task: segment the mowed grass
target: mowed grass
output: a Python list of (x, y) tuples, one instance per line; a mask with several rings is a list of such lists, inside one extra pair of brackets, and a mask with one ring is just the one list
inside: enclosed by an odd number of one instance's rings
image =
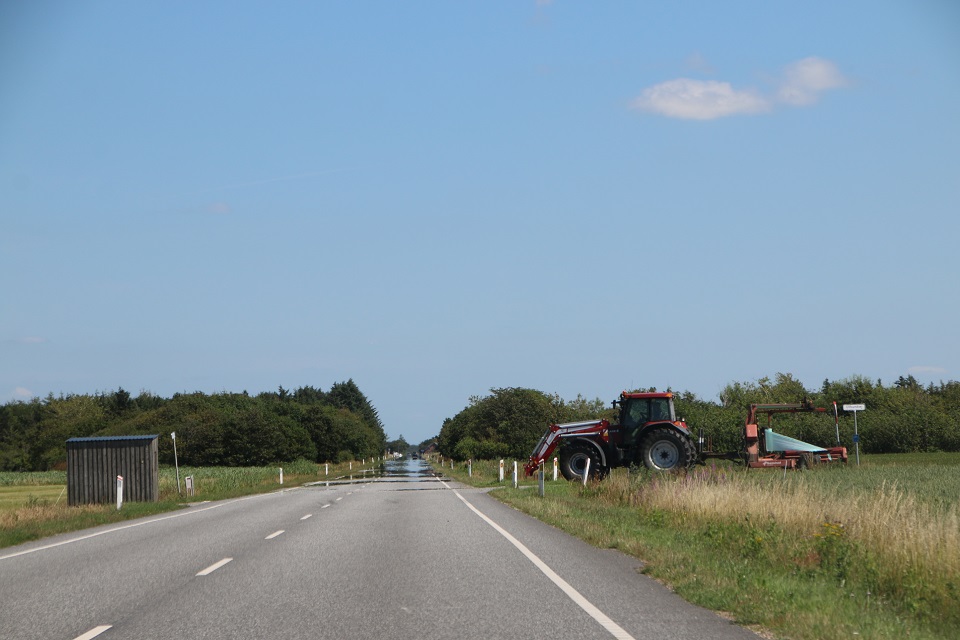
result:
[[(523, 480), (521, 489), (493, 492), (502, 500), (601, 547), (616, 548), (646, 561), (645, 572), (667, 584), (690, 601), (731, 615), (738, 623), (763, 628), (778, 637), (802, 640), (847, 637), (882, 638), (960, 638), (960, 610), (956, 607), (960, 577), (960, 454), (861, 455), (861, 465), (828, 465), (804, 472), (753, 470), (724, 465), (700, 467), (679, 476), (617, 470), (606, 481), (587, 484), (546, 481), (546, 498), (538, 497), (533, 480)], [(496, 463), (474, 463), (472, 479), (458, 464), (452, 471), (447, 463), (445, 473), (486, 487), (499, 484)], [(508, 464), (505, 485), (512, 485), (512, 464)]]
[[(303, 461), (268, 467), (180, 467), (180, 491), (178, 491), (176, 469), (164, 467), (160, 469), (158, 502), (148, 503), (125, 502), (119, 512), (114, 504), (67, 506), (66, 472), (19, 473), (0, 472), (0, 549), (53, 535), (179, 509), (190, 503), (225, 499), (299, 486), (305, 483), (337, 478), (352, 474), (370, 473), (381, 462), (368, 460), (326, 466)], [(187, 475), (193, 477), (194, 495), (188, 495), (185, 488)], [(284, 472), (284, 485), (279, 484), (279, 469), (282, 465)]]

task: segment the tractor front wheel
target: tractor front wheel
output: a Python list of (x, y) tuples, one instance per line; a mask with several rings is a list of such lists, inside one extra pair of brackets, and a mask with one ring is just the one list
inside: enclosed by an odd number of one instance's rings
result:
[(659, 471), (672, 471), (687, 468), (695, 462), (696, 457), (694, 448), (690, 439), (671, 429), (655, 429), (644, 438), (641, 449), (641, 461), (649, 469)]
[(590, 477), (594, 479), (601, 479), (606, 476), (607, 469), (603, 467), (598, 453), (595, 448), (588, 444), (574, 443), (561, 448), (559, 455), (559, 462), (560, 470), (565, 479), (582, 481), (588, 459)]

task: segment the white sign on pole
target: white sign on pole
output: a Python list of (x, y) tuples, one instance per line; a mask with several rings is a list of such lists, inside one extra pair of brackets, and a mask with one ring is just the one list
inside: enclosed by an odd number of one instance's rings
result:
[(857, 422), (857, 411), (865, 411), (865, 404), (844, 404), (842, 408), (846, 411), (852, 411), (854, 414), (854, 434), (853, 439), (856, 449), (856, 455), (857, 465), (859, 466), (860, 462), (859, 455), (859, 436)]

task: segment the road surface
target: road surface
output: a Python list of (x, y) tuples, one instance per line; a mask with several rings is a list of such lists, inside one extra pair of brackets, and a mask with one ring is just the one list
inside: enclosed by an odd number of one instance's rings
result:
[(615, 551), (599, 550), (499, 503), (484, 492), (426, 475), (419, 461), (408, 461), (384, 477), (302, 487), (247, 498), (195, 505), (175, 513), (59, 536), (0, 551), (0, 638), (63, 640), (175, 638), (328, 638), (332, 639), (491, 638), (756, 639), (756, 635), (682, 599), (638, 571), (640, 562)]

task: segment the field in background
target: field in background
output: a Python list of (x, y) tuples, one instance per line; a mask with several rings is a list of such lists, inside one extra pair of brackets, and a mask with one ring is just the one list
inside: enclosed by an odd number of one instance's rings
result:
[[(15, 473), (0, 472), (0, 548), (6, 547), (53, 535), (178, 509), (190, 502), (225, 499), (297, 486), (305, 483), (369, 472), (381, 462), (367, 460), (325, 465), (301, 461), (283, 464), (284, 486), (279, 484), (279, 467), (180, 467), (180, 490), (178, 494), (176, 470), (171, 467), (160, 468), (160, 501), (155, 503), (125, 502), (120, 512), (112, 505), (66, 506), (66, 472)], [(189, 497), (185, 490), (185, 479), (192, 475), (195, 494)]]
[[(521, 481), (521, 488), (493, 492), (499, 499), (601, 547), (618, 548), (645, 561), (647, 573), (664, 582), (693, 603), (730, 613), (740, 624), (757, 625), (787, 639), (820, 639), (853, 636), (876, 638), (954, 638), (960, 636), (960, 613), (955, 606), (960, 585), (960, 454), (905, 454), (862, 457), (862, 465), (826, 466), (809, 471), (746, 470), (724, 464), (697, 468), (684, 475), (665, 475), (619, 470), (600, 483), (547, 482), (545, 499), (538, 496), (533, 479)], [(463, 465), (450, 469), (448, 460), (443, 472), (480, 486), (499, 485), (496, 462), (474, 463), (470, 479)], [(508, 462), (505, 485), (512, 486), (512, 461)]]

